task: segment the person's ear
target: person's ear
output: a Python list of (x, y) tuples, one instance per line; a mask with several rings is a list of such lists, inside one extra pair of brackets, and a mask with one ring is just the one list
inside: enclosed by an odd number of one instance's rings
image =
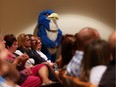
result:
[(114, 60), (113, 59), (113, 56), (111, 54), (110, 56), (110, 61)]

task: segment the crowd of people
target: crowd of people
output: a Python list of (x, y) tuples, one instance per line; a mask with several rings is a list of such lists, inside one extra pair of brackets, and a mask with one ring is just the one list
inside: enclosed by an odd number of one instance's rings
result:
[(0, 70), (0, 87), (39, 87), (43, 85), (50, 85), (55, 83), (56, 81), (61, 83), (63, 87), (64, 84), (62, 78), (60, 78), (60, 74), (62, 70), (65, 70), (65, 73), (70, 76), (75, 76), (73, 77), (79, 78), (79, 80), (84, 82), (88, 82), (92, 84), (96, 87), (115, 87), (115, 63), (116, 59), (115, 55), (116, 43), (116, 34), (115, 30), (109, 37), (108, 40), (104, 40), (96, 29), (90, 27), (86, 27), (75, 33), (75, 35), (70, 34), (66, 34), (62, 36), (61, 41), (60, 51), (57, 56), (58, 56), (54, 63), (50, 61), (47, 57), (41, 50), (42, 45), (41, 38), (33, 35), (32, 34), (28, 34), (22, 33), (16, 37), (12, 34), (8, 34), (4, 35), (5, 36), (0, 35), (0, 65), (1, 63)]

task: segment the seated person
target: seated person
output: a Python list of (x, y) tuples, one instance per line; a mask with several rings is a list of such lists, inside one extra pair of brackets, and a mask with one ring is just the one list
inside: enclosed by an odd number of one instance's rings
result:
[(5, 60), (6, 56), (7, 58), (8, 52), (5, 48), (5, 43), (4, 45), (5, 42), (2, 36), (0, 36), (0, 87), (19, 87), (17, 84), (17, 82), (19, 78), (19, 74), (17, 73), (18, 71), (17, 72), (16, 68), (6, 61)]
[(72, 58), (68, 65), (67, 64), (67, 68), (66, 71), (67, 69), (67, 74), (70, 75), (74, 76), (79, 77), (79, 71), (78, 73), (81, 63), (81, 62), (83, 58), (84, 51), (85, 47), (89, 44), (94, 40), (100, 39), (100, 36), (98, 31), (94, 29), (89, 27), (86, 27), (82, 29), (77, 33), (75, 34), (76, 38), (75, 47), (74, 49), (75, 53)]
[(112, 55), (110, 62), (110, 63), (107, 67), (107, 68), (102, 77), (99, 84), (99, 87), (115, 87), (116, 85), (115, 78), (116, 80), (115, 75), (115, 70), (116, 66), (115, 68), (116, 56), (116, 31), (113, 31), (111, 35), (109, 37), (108, 42), (110, 43)]
[[(30, 76), (33, 80), (32, 81), (35, 79), (33, 78), (37, 79), (38, 77), (38, 80), (36, 80), (38, 84), (35, 85), (40, 86), (42, 82), (47, 84), (48, 83), (52, 83), (52, 82), (48, 77), (48, 69), (46, 65), (44, 64), (39, 64), (32, 67), (26, 68), (25, 69), (25, 65), (24, 67), (26, 61), (29, 59), (29, 56), (25, 53), (19, 56), (15, 55), (14, 53), (18, 47), (18, 43), (16, 39), (13, 34), (7, 34), (9, 35), (5, 35), (4, 40), (6, 41), (5, 45), (9, 52), (9, 54), (7, 60), (13, 64), (13, 65), (17, 67), (17, 65), (20, 72), (21, 76), (20, 74), (20, 77), (23, 76), (23, 79), (21, 78), (19, 78), (23, 81), (20, 81), (20, 85), (23, 87), (25, 85), (27, 86), (25, 87), (30, 87), (31, 83), (30, 85)], [(24, 75), (26, 76), (24, 78), (23, 74)], [(27, 42), (28, 44), (28, 39)], [(37, 78), (34, 77), (36, 76)], [(19, 68), (20, 67), (22, 68)]]
[(81, 81), (90, 82), (93, 84), (97, 85), (98, 86), (102, 76), (107, 68), (107, 66), (110, 62), (111, 53), (110, 48), (110, 46), (108, 42), (104, 40), (97, 40), (92, 42), (87, 46), (85, 47), (84, 54), (81, 64), (79, 74), (80, 75), (79, 78)]
[(42, 43), (41, 42), (40, 38), (36, 36), (32, 36), (30, 39), (31, 41), (31, 45), (32, 51), (36, 54), (34, 55), (40, 56), (40, 57), (43, 61), (41, 62), (48, 62), (52, 67), (53, 65), (53, 63), (49, 60), (48, 59), (46, 55), (41, 52)]

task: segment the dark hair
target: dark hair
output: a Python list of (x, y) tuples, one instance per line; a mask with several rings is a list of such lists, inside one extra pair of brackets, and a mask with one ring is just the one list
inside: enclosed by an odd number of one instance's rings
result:
[(62, 35), (61, 39), (60, 43), (61, 41), (61, 45), (62, 44), (64, 40), (68, 37), (74, 37), (74, 35), (72, 34), (66, 34)]
[(75, 36), (69, 36), (67, 37), (63, 40), (61, 48), (62, 62), (62, 68), (65, 64), (66, 66), (72, 58), (74, 53), (73, 52), (75, 39)]
[(28, 34), (26, 35), (30, 38), (35, 35), (31, 34)]
[(97, 40), (95, 41), (94, 41), (91, 43), (86, 47), (85, 48), (84, 54), (80, 68), (82, 69), (81, 73), (80, 74), (80, 79), (84, 81), (88, 81), (89, 79), (89, 75), (90, 71), (94, 66), (101, 65), (108, 65), (110, 62), (110, 58), (111, 54), (110, 47), (109, 43), (104, 40)]
[(8, 34), (4, 36), (4, 40), (7, 42), (5, 44), (6, 48), (10, 47), (14, 44), (13, 43), (17, 41), (15, 36), (12, 34)]

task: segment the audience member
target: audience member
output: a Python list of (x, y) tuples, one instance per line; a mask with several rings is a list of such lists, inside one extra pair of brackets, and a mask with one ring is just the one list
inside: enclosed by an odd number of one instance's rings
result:
[[(61, 44), (61, 51), (60, 58), (61, 59), (57, 60), (57, 64), (59, 62), (60, 67), (59, 71), (59, 75), (60, 79), (64, 82), (62, 83), (65, 84), (63, 77), (64, 72), (65, 73), (67, 65), (70, 61), (71, 60), (74, 53), (73, 51), (74, 47), (74, 44), (76, 39), (74, 35), (69, 35), (65, 34), (67, 35), (63, 35), (61, 41), (62, 39)], [(64, 86), (65, 86), (65, 85), (64, 84)]]
[[(72, 34), (64, 34), (63, 36), (62, 34), (61, 43), (60, 49), (58, 55), (58, 59), (56, 60), (56, 64), (57, 64), (59, 69), (61, 69), (63, 67), (62, 62), (62, 58), (61, 51), (62, 45), (64, 41), (67, 37), (72, 37), (70, 38), (74, 37), (74, 38), (76, 37)], [(65, 41), (65, 43), (66, 43), (66, 42)]]
[(76, 39), (74, 35), (68, 35), (70, 36), (66, 36), (62, 42), (61, 45), (61, 67), (66, 69), (67, 64), (69, 63), (72, 58), (72, 57), (74, 53), (74, 43)]
[(112, 56), (110, 65), (108, 65), (108, 67), (102, 77), (100, 82), (99, 87), (115, 87), (116, 86), (115, 77), (115, 68), (116, 54), (116, 31), (115, 31), (109, 36), (109, 40), (108, 40), (111, 46), (111, 48)]
[[(34, 54), (35, 52), (35, 55), (39, 56), (39, 57), (41, 61), (42, 64), (42, 62), (46, 62), (49, 63), (52, 67), (54, 65), (53, 61), (52, 63), (50, 59), (49, 61), (47, 57), (42, 51), (41, 53), (41, 49), (42, 45), (40, 37), (34, 36), (32, 37), (31, 38), (31, 47)], [(33, 39), (32, 40), (32, 38), (33, 38)]]
[(6, 61), (5, 60), (6, 56), (7, 58), (8, 52), (5, 48), (5, 42), (2, 35), (0, 35), (0, 87), (20, 87), (17, 85), (16, 84), (19, 78), (19, 74), (17, 72), (16, 68)]
[(98, 31), (94, 29), (89, 27), (86, 27), (82, 29), (77, 33), (79, 34), (75, 35), (77, 39), (76, 38), (75, 45), (75, 50), (74, 48), (75, 52), (75, 53), (73, 57), (69, 63), (67, 67), (67, 74), (70, 75), (74, 76), (79, 77), (79, 73), (78, 72), (80, 67), (81, 61), (83, 57), (84, 52), (83, 54), (83, 52), (85, 48), (85, 46), (86, 46), (92, 42), (93, 40), (100, 39), (100, 37)]
[(93, 84), (98, 85), (101, 78), (106, 69), (108, 64), (110, 63), (110, 59), (111, 55), (110, 46), (108, 42), (104, 40), (98, 40), (91, 42), (86, 48), (85, 46), (84, 55), (81, 63), (79, 76), (80, 74), (79, 78), (81, 81), (90, 82)]

